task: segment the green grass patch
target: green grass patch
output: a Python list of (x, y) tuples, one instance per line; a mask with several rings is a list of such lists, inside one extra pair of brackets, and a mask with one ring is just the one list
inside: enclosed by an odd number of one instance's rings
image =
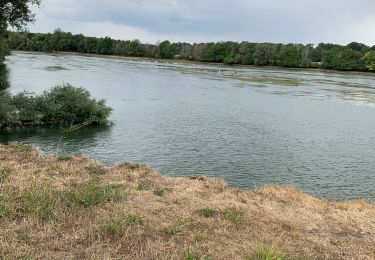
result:
[(71, 156), (60, 156), (56, 159), (58, 159), (58, 161), (69, 161), (73, 160), (73, 157)]
[(164, 230), (165, 235), (168, 236), (168, 237), (177, 235), (182, 232), (184, 227), (190, 226), (196, 223), (195, 222), (195, 221), (191, 219), (181, 219), (183, 220), (178, 220), (176, 224)]
[(198, 243), (204, 241), (206, 239), (207, 235), (207, 233), (202, 231), (199, 231), (195, 233), (194, 232), (193, 237), (194, 241)]
[(5, 169), (1, 169), (0, 172), (0, 183), (5, 182), (3, 181), (11, 175), (11, 171), (7, 168), (3, 168)]
[(0, 220), (7, 217), (9, 215), (9, 211), (4, 204), (0, 201)]
[(208, 255), (203, 254), (200, 252), (199, 251), (187, 250), (184, 254), (184, 260), (213, 260), (213, 257), (212, 257)]
[(160, 188), (158, 188), (154, 190), (154, 195), (159, 196), (164, 196), (166, 189)]
[(104, 175), (106, 173), (106, 169), (101, 166), (91, 165), (89, 166), (87, 166), (86, 169), (90, 175), (98, 175), (96, 176)]
[(151, 181), (141, 181), (143, 182), (139, 182), (137, 188), (137, 190), (141, 191), (144, 190), (150, 190), (152, 185)]
[(244, 213), (243, 212), (236, 209), (230, 208), (231, 209), (226, 209), (223, 213), (223, 219), (231, 222), (235, 224), (236, 225), (241, 225), (245, 223)]
[(94, 178), (86, 183), (75, 185), (71, 187), (70, 191), (66, 192), (66, 196), (71, 206), (79, 208), (88, 208), (102, 203), (109, 202), (118, 202), (122, 200), (125, 196), (125, 191), (124, 193), (125, 186), (116, 184), (101, 186), (98, 179)]
[(198, 214), (206, 218), (211, 218), (215, 216), (216, 214), (217, 216), (217, 210), (207, 207), (206, 208), (202, 208), (197, 210)]
[(290, 260), (292, 259), (288, 257), (281, 253), (277, 251), (271, 247), (262, 246), (257, 249), (256, 252), (246, 258), (248, 260)]
[(32, 152), (32, 147), (29, 145), (17, 145), (16, 147), (20, 153), (23, 158), (27, 158)]
[(120, 238), (122, 237), (124, 233), (126, 228), (131, 225), (143, 225), (145, 221), (143, 217), (137, 214), (127, 214), (129, 215), (115, 217), (108, 220), (103, 223), (101, 227), (102, 232), (107, 235), (112, 236), (110, 237)]
[(32, 215), (38, 218), (43, 221), (50, 221), (57, 217), (56, 211), (59, 202), (62, 198), (60, 192), (52, 188), (47, 186), (48, 187), (33, 187), (21, 192), (16, 199), (16, 201), (19, 206), (16, 212), (16, 216), (23, 218)]

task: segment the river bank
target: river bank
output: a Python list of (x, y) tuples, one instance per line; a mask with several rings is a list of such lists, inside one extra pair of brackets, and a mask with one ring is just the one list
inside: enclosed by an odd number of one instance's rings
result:
[(7, 258), (16, 258), (20, 257), (58, 259), (68, 258), (133, 259), (262, 259), (266, 256), (278, 255), (282, 259), (375, 259), (375, 206), (362, 201), (338, 202), (317, 199), (299, 190), (287, 187), (267, 186), (247, 191), (231, 188), (222, 180), (200, 177), (171, 178), (163, 176), (143, 165), (124, 163), (108, 168), (85, 157), (44, 157), (28, 146), (0, 145), (0, 256)]
[(179, 59), (168, 59), (145, 57), (124, 56), (116, 55), (110, 55), (89, 53), (71, 52), (48, 52), (30, 51), (12, 50), (12, 52), (19, 53), (36, 53), (56, 55), (65, 55), (87, 57), (105, 58), (118, 60), (133, 61), (139, 61), (156, 62), (163, 63), (180, 64), (203, 65), (211, 65), (220, 67), (224, 69), (227, 68), (239, 68), (256, 69), (273, 70), (288, 71), (315, 72), (332, 73), (346, 75), (349, 73), (355, 75), (361, 75), (366, 76), (373, 77), (375, 74), (374, 72), (364, 71), (359, 71), (351, 70), (345, 71), (332, 69), (316, 68), (297, 68), (289, 67), (271, 66), (267, 65), (263, 66), (250, 65), (238, 64), (229, 64), (214, 62), (205, 62), (193, 60)]

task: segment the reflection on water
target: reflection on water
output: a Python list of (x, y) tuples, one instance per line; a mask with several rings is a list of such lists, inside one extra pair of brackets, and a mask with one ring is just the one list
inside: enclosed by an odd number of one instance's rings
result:
[(66, 70), (68, 69), (62, 66), (46, 66), (44, 69), (48, 71), (57, 71), (62, 70)]
[(163, 173), (173, 176), (202, 175), (224, 178), (232, 185), (244, 188), (249, 188), (269, 183), (292, 185), (318, 196), (342, 199), (362, 197), (375, 200), (375, 116), (375, 74), (370, 74), (288, 70), (184, 63), (178, 62), (162, 62), (16, 52), (6, 60), (10, 71), (11, 92), (16, 93), (24, 90), (39, 93), (52, 86), (66, 82), (87, 88), (94, 96), (107, 99), (108, 104), (114, 108), (112, 118), (114, 126), (106, 129), (86, 128), (67, 134), (56, 128), (36, 128), (8, 133), (0, 133), (0, 142), (16, 141), (30, 143), (45, 153), (84, 154), (108, 164), (126, 161), (143, 162)]
[[(110, 129), (109, 127), (99, 126), (92, 126), (83, 128), (73, 131), (68, 131), (64, 128), (58, 127), (34, 126), (36, 127), (23, 127), (16, 129), (2, 131), (0, 137), (0, 143), (13, 143), (19, 140), (23, 143), (28, 143), (34, 145), (35, 147), (48, 154), (53, 154), (64, 155), (68, 150), (70, 154), (80, 155), (80, 149), (90, 149), (101, 143), (97, 140), (103, 138)], [(43, 145), (39, 146), (38, 144), (42, 139)]]

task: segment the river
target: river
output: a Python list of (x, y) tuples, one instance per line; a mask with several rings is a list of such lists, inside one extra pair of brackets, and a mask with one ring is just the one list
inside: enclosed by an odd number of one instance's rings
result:
[(366, 198), (373, 201), (375, 194), (375, 74), (346, 73), (268, 68), (236, 67), (216, 65), (142, 60), (19, 52), (14, 52), (6, 60), (12, 92), (29, 91), (37, 93), (56, 85), (66, 83), (86, 88), (96, 97), (105, 99), (114, 110), (111, 119), (115, 124), (108, 128), (85, 128), (68, 134), (57, 128), (40, 128), (0, 133), (0, 142), (21, 142), (30, 144), (47, 154), (83, 154), (109, 165), (126, 161), (145, 163), (163, 174), (171, 176), (204, 175), (225, 179), (230, 185), (243, 188), (251, 188), (271, 183), (294, 186), (319, 197), (339, 199)]

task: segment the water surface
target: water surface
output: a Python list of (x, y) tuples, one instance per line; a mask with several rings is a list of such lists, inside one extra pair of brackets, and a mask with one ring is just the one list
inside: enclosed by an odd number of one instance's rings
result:
[(17, 141), (31, 144), (47, 154), (84, 154), (107, 164), (129, 161), (146, 163), (162, 173), (171, 176), (204, 175), (223, 178), (235, 187), (250, 188), (269, 183), (292, 185), (318, 196), (339, 199), (362, 198), (375, 199), (375, 76), (370, 74), (326, 72), (234, 67), (117, 59), (63, 55), (14, 52), (6, 61), (10, 72), (11, 92), (16, 93), (24, 90), (39, 93), (57, 84), (68, 83), (86, 88), (96, 97), (107, 99), (108, 104), (114, 108), (112, 119), (115, 124), (109, 128), (87, 128), (67, 134), (57, 128), (37, 128), (9, 133), (0, 133), (0, 141), (5, 142)]

